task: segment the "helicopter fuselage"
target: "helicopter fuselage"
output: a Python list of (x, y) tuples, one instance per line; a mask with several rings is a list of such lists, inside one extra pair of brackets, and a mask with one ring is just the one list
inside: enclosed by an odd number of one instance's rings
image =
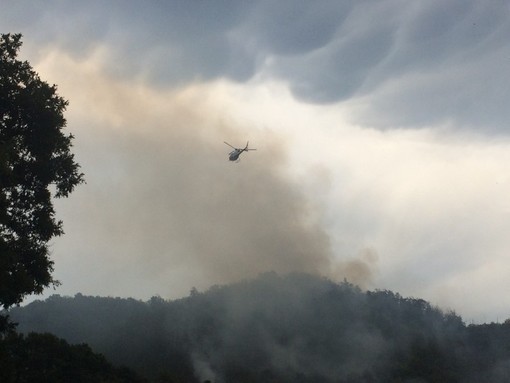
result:
[(243, 151), (244, 150), (235, 149), (229, 153), (229, 159), (230, 161), (234, 161), (238, 160), (238, 159), (240, 155)]

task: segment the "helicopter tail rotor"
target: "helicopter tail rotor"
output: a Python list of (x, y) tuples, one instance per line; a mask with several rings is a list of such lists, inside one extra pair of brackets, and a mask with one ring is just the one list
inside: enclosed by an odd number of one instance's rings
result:
[(249, 143), (249, 141), (247, 141), (246, 148), (245, 146), (244, 151), (256, 150), (257, 149), (249, 148), (248, 149)]

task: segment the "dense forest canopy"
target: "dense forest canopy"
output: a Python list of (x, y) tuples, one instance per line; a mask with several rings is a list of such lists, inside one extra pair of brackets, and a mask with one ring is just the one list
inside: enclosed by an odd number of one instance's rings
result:
[(390, 291), (363, 291), (346, 282), (340, 283), (305, 274), (277, 275), (269, 272), (253, 280), (226, 286), (216, 286), (203, 293), (193, 290), (189, 297), (168, 302), (156, 296), (147, 302), (130, 299), (89, 297), (79, 294), (74, 297), (54, 296), (11, 311), (12, 317), (19, 321), (21, 331), (51, 332), (71, 343), (86, 343), (116, 364), (128, 365), (152, 380), (164, 376), (189, 382), (328, 382), (482, 382), (505, 382), (510, 374), (510, 323), (468, 326), (454, 312), (444, 312), (420, 299), (406, 298)]
[(49, 333), (41, 334), (31, 333), (26, 336), (20, 334), (12, 333), (0, 340), (0, 382), (5, 383), (33, 383), (37, 382), (66, 383), (70, 382), (77, 383), (95, 383), (99, 382), (120, 383), (141, 383), (146, 381), (132, 371), (124, 367), (114, 367), (103, 355), (95, 354), (87, 344), (73, 345)]

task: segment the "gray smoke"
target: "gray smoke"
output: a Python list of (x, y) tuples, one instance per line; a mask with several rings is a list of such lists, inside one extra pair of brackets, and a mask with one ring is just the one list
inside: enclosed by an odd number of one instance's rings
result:
[[(369, 269), (356, 267), (352, 263), (334, 264), (327, 233), (312, 217), (312, 208), (299, 187), (285, 172), (286, 143), (271, 130), (239, 125), (229, 119), (228, 111), (218, 110), (205, 100), (201, 100), (199, 90), (190, 90), (175, 94), (161, 93), (162, 100), (142, 101), (139, 95), (128, 95), (105, 88), (100, 100), (101, 111), (95, 111), (96, 118), (71, 115), (70, 124), (75, 123), (77, 154), (87, 176), (87, 183), (72, 200), (61, 205), (60, 211), (66, 226), (67, 235), (55, 246), (55, 253), (78, 252), (95, 283), (75, 288), (85, 292), (146, 298), (154, 294), (181, 294), (193, 286), (205, 288), (213, 284), (233, 282), (268, 271), (284, 273), (297, 271), (351, 278), (360, 283), (369, 277)], [(227, 155), (231, 148), (223, 144), (224, 139), (236, 146), (245, 146), (247, 139), (257, 151), (243, 153), (239, 163), (228, 162)], [(69, 265), (78, 273), (77, 265)]]

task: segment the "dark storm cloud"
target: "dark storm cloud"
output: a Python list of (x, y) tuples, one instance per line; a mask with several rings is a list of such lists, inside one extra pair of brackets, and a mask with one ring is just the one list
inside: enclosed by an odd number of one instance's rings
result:
[(360, 109), (357, 121), (383, 128), (396, 125), (413, 127), (445, 121), (492, 130), (505, 130), (510, 115), (503, 99), (510, 80), (510, 48), (507, 43), (510, 32), (510, 6), (506, 0), (497, 0), (482, 4), (477, 0), (431, 1), (409, 1), (397, 0), (375, 1), (258, 1), (184, 1), (180, 2), (132, 1), (44, 2), (25, 1), (11, 2), (4, 8), (0, 18), (4, 28), (26, 34), (26, 40), (40, 45), (57, 44), (79, 56), (88, 54), (98, 45), (105, 46), (108, 54), (103, 65), (113, 75), (141, 79), (159, 87), (182, 85), (191, 81), (205, 81), (218, 78), (246, 81), (261, 71), (267, 76), (286, 81), (296, 97), (311, 103), (331, 103), (360, 97), (369, 106)]
[(338, 29), (342, 24), (352, 8), (352, 1), (327, 1), (317, 2), (285, 0), (277, 2), (266, 0), (258, 3), (246, 20), (238, 29), (241, 34), (259, 50), (266, 54), (299, 56), (326, 46), (334, 39)]
[(510, 67), (508, 63), (510, 52), (509, 46), (504, 42), (510, 34), (510, 5), (505, 1), (496, 1), (484, 4), (474, 1), (451, 1), (447, 2), (417, 2), (406, 17), (401, 19), (391, 53), (373, 72), (372, 76), (359, 93), (366, 107), (360, 108), (357, 118), (360, 123), (382, 128), (431, 125), (445, 123), (458, 127), (495, 132), (505, 132), (510, 114), (509, 109), (504, 106), (510, 77)]
[(295, 96), (303, 100), (322, 103), (335, 102), (339, 100), (345, 100), (354, 95), (364, 83), (372, 67), (384, 58), (391, 45), (391, 35), (387, 34), (385, 30), (370, 30), (356, 33), (335, 43), (336, 47), (332, 49), (310, 54), (310, 58), (298, 62), (284, 59), (275, 67), (278, 73), (291, 73), (293, 78), (289, 85)]
[(174, 2), (104, 1), (70, 2), (49, 1), (42, 6), (39, 2), (23, 1), (11, 4), (3, 18), (8, 29), (27, 34), (25, 40), (35, 41), (42, 46), (49, 45), (63, 46), (67, 51), (79, 57), (98, 44), (105, 44), (109, 53), (109, 60), (105, 65), (110, 73), (130, 78), (140, 76), (156, 85), (171, 85), (180, 84), (196, 79), (209, 79), (223, 76), (237, 80), (244, 80), (254, 73), (252, 58), (244, 58), (247, 54), (242, 46), (231, 43), (228, 34), (246, 16), (242, 16), (251, 8), (248, 2), (227, 1), (213, 2), (204, 1)]

